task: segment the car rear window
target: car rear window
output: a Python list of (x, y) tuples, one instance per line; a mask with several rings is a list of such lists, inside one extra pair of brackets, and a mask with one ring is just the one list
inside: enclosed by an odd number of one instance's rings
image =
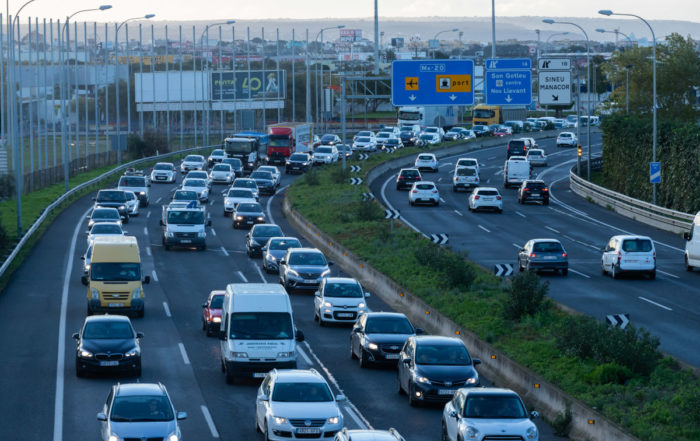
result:
[(533, 245), (533, 252), (556, 252), (563, 251), (561, 244), (557, 242), (538, 242)]
[(417, 184), (415, 188), (417, 189), (424, 190), (429, 190), (434, 188), (434, 185), (430, 184), (423, 183), (421, 184)]
[(561, 133), (559, 136), (562, 138), (568, 138), (572, 137), (572, 135), (568, 133)]
[(509, 148), (511, 148), (516, 147), (521, 148), (525, 146), (525, 141), (521, 140), (510, 140), (508, 144)]
[(220, 164), (213, 167), (213, 171), (221, 171), (230, 172), (230, 165), (226, 164)]
[(146, 187), (146, 182), (144, 177), (121, 177), (120, 180), (119, 184), (120, 186), (131, 187)]
[(534, 189), (540, 189), (545, 187), (545, 185), (544, 183), (536, 182), (528, 182), (526, 185), (526, 187)]
[(433, 160), (432, 156), (428, 155), (420, 155), (419, 154), (418, 159), (424, 161), (428, 161)]
[(460, 167), (462, 168), (458, 168), (456, 174), (459, 176), (475, 176), (477, 171), (473, 168), (467, 167)]
[(478, 193), (478, 195), (487, 196), (497, 196), (498, 194), (499, 193), (495, 190), (479, 190)]
[(419, 176), (419, 172), (416, 170), (405, 170), (400, 174), (405, 177), (415, 177)]
[(626, 252), (650, 252), (652, 249), (652, 244), (650, 240), (646, 239), (624, 239), (622, 245), (622, 250)]

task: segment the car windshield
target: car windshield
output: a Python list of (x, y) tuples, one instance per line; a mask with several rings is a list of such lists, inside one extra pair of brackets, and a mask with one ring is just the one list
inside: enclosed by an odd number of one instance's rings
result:
[(528, 182), (527, 184), (526, 182), (526, 187), (528, 187), (532, 189), (542, 189), (546, 187), (544, 183), (540, 182)]
[(445, 345), (419, 344), (416, 348), (416, 364), (427, 365), (467, 365), (471, 364), (471, 360), (466, 348), (462, 344), (457, 345), (453, 344)]
[(120, 190), (102, 190), (98, 192), (97, 198), (97, 202), (125, 202), (126, 200), (124, 192)]
[(247, 198), (254, 199), (254, 195), (253, 194), (250, 190), (246, 189), (230, 189), (227, 196), (228, 197)]
[(260, 171), (256, 171), (252, 173), (251, 172), (250, 178), (252, 179), (273, 180), (273, 176), (270, 172)]
[(622, 250), (626, 252), (650, 252), (652, 249), (652, 244), (650, 240), (646, 239), (627, 239), (622, 241)]
[(527, 418), (527, 413), (519, 398), (511, 395), (490, 395), (488, 396), (474, 396), (467, 399), (464, 409), (464, 416), (468, 418), (503, 419)]
[(291, 160), (289, 161), (298, 161), (303, 162), (307, 160), (308, 158), (306, 154), (292, 154), (289, 159)]
[(167, 396), (161, 395), (140, 396), (132, 395), (121, 396), (117, 395), (113, 401), (110, 418), (114, 422), (132, 422), (155, 421), (170, 421), (174, 419), (173, 411)]
[(333, 135), (323, 135), (321, 139), (321, 141), (322, 143), (331, 142), (335, 140), (335, 136)]
[(122, 177), (119, 182), (119, 186), (130, 187), (146, 187), (146, 181), (144, 177)]
[(212, 171), (219, 171), (230, 172), (231, 170), (230, 165), (226, 164), (218, 164), (213, 167)]
[(321, 254), (316, 252), (311, 252), (309, 253), (292, 253), (289, 258), (288, 264), (291, 265), (321, 266), (326, 266), (327, 264), (325, 257)]
[(472, 130), (476, 130), (479, 131), (487, 129), (487, 127), (483, 125), (476, 125), (472, 127)]
[(129, 322), (122, 320), (115, 320), (111, 321), (105, 320), (97, 320), (86, 323), (83, 332), (82, 339), (130, 339), (134, 337), (133, 331)]
[(227, 158), (222, 161), (222, 163), (231, 165), (234, 168), (241, 168), (242, 166), (242, 162), (237, 158)]
[(481, 196), (498, 196), (498, 191), (494, 190), (479, 190), (477, 194)]
[(205, 181), (208, 177), (207, 173), (204, 171), (192, 171), (187, 174), (186, 179), (205, 179)]
[(154, 166), (154, 170), (159, 170), (172, 171), (173, 166), (169, 164), (157, 164)]
[(371, 139), (368, 137), (360, 137), (355, 141), (361, 143), (366, 143), (371, 142)]
[(288, 383), (280, 382), (275, 383), (271, 399), (272, 401), (283, 402), (329, 402), (333, 401), (332, 395), (327, 385), (321, 382), (290, 382)]
[(225, 155), (224, 151), (220, 149), (213, 150), (210, 156), (223, 156)]
[(324, 294), (325, 297), (352, 298), (361, 298), (365, 296), (359, 284), (355, 283), (331, 283), (325, 283)]
[(365, 327), (365, 333), (370, 334), (414, 334), (414, 329), (406, 317), (368, 317)]
[(460, 167), (459, 169), (458, 167), (456, 174), (459, 176), (475, 176), (477, 171), (473, 168), (469, 167)]
[(542, 152), (540, 151), (535, 150), (531, 150), (528, 154), (528, 156), (542, 156)]
[(300, 248), (301, 244), (298, 240), (294, 239), (279, 239), (271, 241), (269, 246), (269, 250), (286, 250), (290, 248)]
[(371, 132), (367, 131), (361, 131), (359, 132), (358, 132), (357, 136), (368, 137), (372, 135)]
[(328, 153), (332, 153), (332, 149), (329, 147), (319, 147), (316, 149), (316, 153), (321, 153), (325, 154)]
[(386, 141), (386, 144), (392, 145), (393, 144), (398, 144), (398, 139), (394, 138), (391, 138)]
[(108, 219), (113, 220), (120, 219), (118, 212), (114, 209), (105, 210), (95, 209), (91, 217), (93, 220), (98, 219)]
[(377, 138), (387, 138), (391, 137), (391, 133), (385, 132), (381, 132), (376, 135)]
[(223, 304), (224, 296), (222, 295), (216, 295), (214, 296), (213, 296), (210, 304), (210, 308), (215, 309), (221, 309)]
[(275, 339), (279, 340), (290, 339), (294, 337), (291, 315), (286, 312), (240, 312), (231, 314), (230, 325), (230, 338), (244, 340), (264, 340)]
[(252, 188), (257, 188), (257, 184), (253, 180), (247, 179), (236, 179), (233, 184), (232, 187), (236, 187), (249, 188), (254, 189)]
[(237, 212), (259, 213), (262, 213), (262, 208), (259, 204), (255, 203), (241, 203), (237, 205)]
[(461, 133), (461, 129), (455, 128), (453, 128), (449, 130), (448, 133), (452, 133), (454, 134)]
[(188, 155), (184, 160), (184, 162), (202, 162), (203, 158), (201, 156), (195, 155)]
[(568, 133), (561, 133), (559, 136), (562, 138), (567, 138), (572, 137), (572, 135)]
[(563, 250), (562, 245), (558, 242), (536, 242), (533, 246), (533, 252), (562, 252)]
[(476, 159), (459, 159), (456, 165), (459, 166), (464, 166), (475, 167), (479, 164), (478, 163)]
[(254, 237), (273, 237), (282, 235), (282, 231), (278, 226), (274, 225), (275, 226), (269, 225), (256, 225), (251, 234)]
[(176, 200), (197, 200), (198, 197), (196, 192), (192, 191), (176, 191), (176, 192), (173, 199)]
[(96, 263), (92, 262), (90, 273), (91, 280), (98, 281), (138, 281), (141, 277), (141, 272), (140, 263), (125, 263), (103, 262)]
[(206, 182), (204, 180), (200, 179), (188, 179), (183, 182), (183, 187), (193, 187), (197, 188), (206, 186)]
[(430, 127), (425, 129), (425, 132), (430, 133), (437, 133), (438, 131), (438, 129), (433, 127)]
[(271, 173), (273, 175), (279, 172), (277, 168), (272, 166), (263, 166), (258, 168), (258, 171)]
[(168, 212), (167, 219), (167, 224), (192, 225), (204, 225), (204, 212), (201, 210), (173, 210)]
[(425, 134), (421, 135), (420, 139), (425, 140), (432, 140), (433, 138), (434, 137), (430, 134)]
[(90, 232), (92, 234), (122, 234), (122, 230), (119, 225), (99, 223), (100, 224), (95, 224), (92, 228)]

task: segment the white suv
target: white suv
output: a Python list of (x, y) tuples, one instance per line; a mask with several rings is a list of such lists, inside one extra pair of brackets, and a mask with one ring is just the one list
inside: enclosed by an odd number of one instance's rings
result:
[(434, 182), (428, 181), (419, 181), (413, 183), (412, 187), (409, 192), (409, 205), (413, 206), (419, 203), (428, 203), (439, 207), (440, 199), (439, 191)]
[(433, 172), (438, 172), (438, 160), (434, 154), (430, 153), (422, 153), (417, 155), (414, 167), (420, 171), (428, 169)]
[(572, 147), (576, 147), (578, 143), (578, 139), (577, 139), (575, 134), (571, 132), (560, 132), (556, 140), (556, 146), (559, 147), (565, 146)]
[(339, 154), (336, 145), (323, 145), (318, 147), (317, 147), (313, 154), (313, 164), (328, 164), (333, 163), (338, 161)]
[(256, 429), (264, 434), (266, 440), (279, 441), (302, 438), (325, 438), (333, 436), (344, 427), (344, 419), (337, 402), (345, 400), (343, 394), (334, 397), (326, 381), (315, 369), (303, 370), (280, 370), (274, 369), (268, 373), (258, 390), (256, 401)]
[(369, 309), (366, 304), (365, 298), (369, 297), (370, 293), (364, 291), (362, 287), (358, 281), (352, 278), (328, 277), (322, 280), (319, 290), (315, 292), (314, 307), (314, 318), (322, 326), (329, 322), (350, 323), (354, 323), (360, 315), (366, 313)]
[(480, 441), (490, 439), (515, 439), (531, 441), (539, 441), (538, 429), (532, 420), (538, 416), (537, 412), (528, 413), (524, 404), (518, 394), (509, 389), (493, 388), (462, 388), (455, 393), (453, 399), (446, 404), (443, 411), (442, 424), (442, 440), (448, 441), (467, 440)]
[(645, 236), (640, 236), (618, 235), (611, 238), (604, 249), (601, 262), (601, 270), (604, 275), (610, 273), (614, 280), (622, 273), (637, 273), (648, 274), (652, 281), (656, 276), (656, 252), (652, 239)]
[(480, 187), (473, 190), (469, 197), (469, 205), (468, 207), (470, 211), (475, 211), (483, 209), (491, 209), (495, 210), (499, 213), (501, 213), (503, 208), (503, 202), (501, 196), (496, 187)]

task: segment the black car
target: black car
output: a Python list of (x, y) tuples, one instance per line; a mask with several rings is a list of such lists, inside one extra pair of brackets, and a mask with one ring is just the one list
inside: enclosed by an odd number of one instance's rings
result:
[(229, 164), (234, 172), (235, 173), (235, 177), (239, 177), (244, 175), (244, 170), (242, 162), (239, 158), (226, 158), (221, 160), (221, 164)]
[(508, 142), (507, 147), (507, 157), (509, 158), (512, 156), (525, 156), (527, 153), (527, 145), (524, 139), (513, 139)]
[(545, 182), (540, 180), (524, 180), (518, 190), (518, 202), (523, 205), (527, 202), (542, 202), (543, 205), (549, 205), (549, 189)]
[(479, 385), (479, 375), (474, 367), (482, 362), (478, 359), (472, 359), (465, 345), (459, 338), (438, 336), (413, 336), (407, 340), (400, 354), (397, 373), (398, 389), (399, 393), (408, 395), (409, 404), (413, 406), (423, 402), (447, 402), (452, 398), (457, 389), (465, 387), (475, 387)]
[(250, 227), (256, 224), (260, 224), (265, 222), (265, 216), (262, 207), (259, 203), (239, 203), (236, 207), (232, 215), (233, 221), (233, 228), (239, 228), (243, 226)]
[(350, 351), (353, 359), (359, 359), (361, 367), (365, 367), (372, 363), (380, 364), (381, 363), (396, 364), (399, 359), (400, 351), (409, 337), (423, 333), (422, 329), (414, 328), (406, 316), (400, 313), (378, 312), (370, 312), (360, 316), (353, 327), (350, 337)]
[(475, 134), (478, 137), (489, 136), (491, 133), (489, 126), (485, 125), (475, 125), (471, 127), (471, 129)]
[(77, 342), (76, 351), (76, 375), (81, 378), (89, 371), (103, 371), (129, 373), (135, 376), (141, 376), (141, 352), (139, 339), (143, 338), (143, 333), (135, 332), (128, 317), (119, 315), (96, 315), (87, 317), (81, 331), (72, 335)]
[(414, 132), (415, 131), (408, 129), (410, 130), (402, 130), (399, 136), (400, 139), (404, 146), (411, 146), (415, 145), (418, 140), (418, 133)]
[(280, 237), (285, 236), (279, 226), (275, 224), (258, 224), (253, 226), (246, 236), (246, 250), (249, 257), (262, 257), (262, 249), (271, 237)]
[(321, 138), (321, 145), (334, 145), (338, 144), (342, 142), (341, 138), (337, 135), (333, 134), (324, 134)]
[(306, 153), (295, 153), (290, 156), (285, 165), (285, 174), (300, 173), (304, 173), (310, 169), (312, 165), (312, 161), (310, 155)]
[(396, 190), (406, 189), (410, 189), (414, 182), (421, 181), (422, 177), (419, 170), (415, 168), (406, 168), (400, 170), (396, 180)]
[(255, 171), (250, 174), (249, 178), (254, 180), (258, 188), (260, 194), (274, 195), (276, 188), (276, 183), (274, 177), (271, 172), (259, 171)]
[(124, 223), (128, 223), (129, 217), (127, 202), (127, 196), (123, 190), (111, 189), (104, 190), (100, 190), (94, 200), (95, 201), (94, 208), (114, 208), (118, 210), (120, 217)]

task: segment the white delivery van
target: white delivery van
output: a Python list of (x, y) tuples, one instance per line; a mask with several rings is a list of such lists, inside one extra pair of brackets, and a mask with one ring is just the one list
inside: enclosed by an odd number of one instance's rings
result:
[(226, 376), (227, 383), (232, 384), (236, 377), (247, 378), (264, 378), (271, 369), (293, 369), (297, 367), (296, 343), (304, 340), (303, 333), (294, 326), (291, 304), (286, 290), (280, 284), (248, 283), (238, 283), (227, 286), (222, 308), (222, 317), (219, 337), (222, 369)]
[(525, 156), (513, 156), (505, 162), (503, 176), (504, 174), (504, 187), (508, 188), (512, 186), (520, 186), (524, 180), (530, 179), (531, 173), (531, 165)]
[(696, 267), (700, 267), (700, 211), (695, 216), (693, 223), (689, 231), (684, 234), (684, 237), (686, 241), (685, 250), (685, 262), (686, 270), (691, 271)]

